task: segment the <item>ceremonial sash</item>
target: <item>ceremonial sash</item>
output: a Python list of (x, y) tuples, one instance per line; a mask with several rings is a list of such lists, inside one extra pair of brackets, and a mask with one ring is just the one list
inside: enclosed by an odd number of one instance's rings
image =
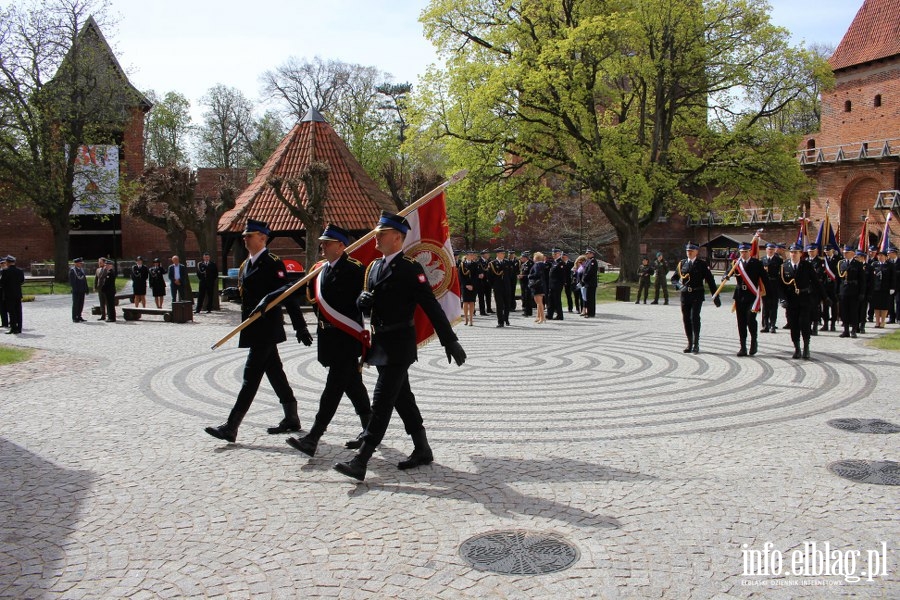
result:
[(756, 297), (751, 308), (752, 312), (759, 312), (761, 308), (762, 295), (758, 286), (753, 283), (750, 278), (745, 269), (745, 263), (740, 259), (737, 264), (738, 271), (747, 287), (753, 292)]
[(836, 275), (832, 270), (829, 262), (827, 259), (823, 262), (825, 263), (825, 267), (826, 273), (829, 278), (832, 282), (836, 281), (837, 276)]
[(328, 322), (335, 327), (361, 342), (362, 346), (362, 357), (365, 358), (367, 348), (371, 346), (370, 339), (370, 332), (361, 324), (341, 313), (329, 305), (321, 291), (326, 269), (322, 268), (319, 272), (315, 288), (315, 298), (319, 308), (319, 314), (325, 317)]

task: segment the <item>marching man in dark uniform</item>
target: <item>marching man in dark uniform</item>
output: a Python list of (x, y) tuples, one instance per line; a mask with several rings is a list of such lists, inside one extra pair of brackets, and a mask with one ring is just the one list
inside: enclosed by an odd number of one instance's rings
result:
[(287, 443), (310, 457), (315, 455), (318, 443), (333, 418), (342, 397), (346, 393), (354, 408), (364, 431), (371, 416), (369, 396), (362, 379), (359, 358), (368, 344), (368, 332), (364, 329), (361, 313), (355, 302), (363, 288), (364, 264), (346, 254), (345, 249), (350, 243), (350, 232), (330, 223), (319, 238), (321, 251), (326, 263), (316, 279), (311, 283), (313, 306), (318, 319), (317, 332), (318, 361), (329, 370), (313, 426), (307, 435), (301, 438), (288, 438)]
[(433, 453), (428, 443), (422, 419), (409, 383), (408, 367), (417, 360), (416, 331), (413, 318), (417, 304), (424, 311), (446, 351), (448, 361), (453, 360), (460, 366), (465, 362), (466, 356), (419, 263), (403, 254), (402, 249), (410, 225), (404, 217), (383, 211), (376, 230), (376, 248), (384, 255), (369, 266), (365, 281), (365, 288), (356, 301), (360, 309), (370, 313), (373, 338), (366, 362), (377, 367), (378, 376), (373, 395), (373, 414), (363, 437), (363, 442), (354, 459), (334, 465), (336, 471), (360, 481), (364, 480), (369, 459), (382, 440), (395, 407), (414, 443), (414, 449), (408, 458), (397, 465), (402, 470), (429, 464), (433, 461)]
[(681, 309), (684, 329), (688, 343), (683, 352), (698, 354), (701, 325), (701, 309), (705, 298), (703, 286), (705, 282), (713, 297), (713, 301), (716, 307), (721, 307), (721, 299), (715, 294), (716, 288), (715, 281), (711, 272), (705, 261), (698, 257), (699, 246), (690, 241), (685, 247), (687, 257), (679, 262), (671, 279), (681, 291)]
[(195, 313), (199, 313), (205, 304), (206, 313), (210, 313), (214, 305), (219, 273), (216, 264), (211, 261), (211, 257), (209, 252), (204, 252), (202, 256), (202, 261), (197, 264), (198, 289), (197, 304), (196, 303)]
[(859, 317), (860, 305), (865, 297), (866, 278), (862, 262), (856, 259), (856, 248), (848, 244), (843, 249), (844, 259), (838, 264), (837, 273), (839, 284), (838, 294), (843, 330), (839, 337), (857, 337), (859, 328)]
[[(832, 305), (834, 301), (833, 297), (828, 294), (827, 285), (828, 280), (825, 259), (819, 255), (819, 247), (815, 243), (811, 243), (806, 246), (806, 250), (808, 254), (808, 260), (813, 267), (814, 272), (822, 284), (821, 288), (825, 294), (819, 296), (818, 292), (814, 291), (815, 296), (811, 310), (811, 335), (817, 336), (819, 326), (823, 313), (827, 314), (827, 309), (822, 310), (826, 303), (826, 299), (832, 301), (827, 305)], [(827, 329), (827, 324), (823, 327), (823, 331)]]
[(495, 249), (495, 259), (488, 263), (486, 272), (487, 280), (494, 294), (497, 318), (497, 327), (501, 328), (509, 324), (510, 297), (509, 299), (510, 286), (509, 282), (510, 278), (508, 272), (509, 264), (505, 257), (505, 251), (502, 247)]
[(72, 321), (75, 323), (80, 323), (85, 321), (82, 315), (86, 294), (89, 290), (86, 277), (83, 266), (83, 258), (79, 257), (73, 260), (73, 266), (69, 268), (68, 279), (72, 296)]
[[(781, 271), (781, 282), (783, 286), (783, 296), (787, 305), (787, 314), (794, 350), (793, 358), (810, 359), (809, 343), (811, 334), (811, 319), (813, 304), (820, 298), (826, 298), (826, 302), (830, 303), (822, 284), (811, 263), (807, 260), (802, 260), (803, 246), (795, 243), (790, 246), (790, 259), (782, 264)], [(801, 337), (803, 342), (802, 354), (800, 345)]]
[[(283, 408), (284, 418), (277, 426), (268, 428), (268, 433), (273, 434), (300, 431), (301, 427), (297, 411), (297, 403), (284, 371), (276, 344), (286, 341), (281, 304), (266, 312), (265, 307), (291, 285), (285, 282), (286, 267), (280, 258), (268, 251), (266, 246), (269, 230), (265, 222), (249, 219), (242, 234), (249, 257), (240, 265), (238, 282), (241, 298), (242, 319), (246, 321), (254, 312), (261, 312), (260, 317), (240, 332), (239, 347), (249, 349), (244, 369), (242, 387), (226, 423), (218, 427), (208, 427), (204, 430), (213, 437), (235, 443), (239, 426), (249, 409), (264, 375), (267, 377)], [(282, 303), (288, 311), (298, 342), (310, 347), (312, 339), (295, 298), (289, 297)]]
[(783, 260), (778, 252), (778, 244), (770, 242), (766, 244), (766, 255), (761, 258), (761, 263), (767, 274), (767, 293), (763, 300), (762, 315), (762, 333), (775, 333), (779, 304), (779, 292), (781, 288), (780, 279), (781, 267)]
[[(766, 293), (765, 283), (767, 276), (760, 260), (750, 256), (752, 245), (743, 241), (738, 247), (739, 256), (735, 269), (736, 284), (733, 296), (740, 342), (740, 348), (736, 356), (740, 357), (757, 354), (757, 314), (760, 310)], [(748, 332), (750, 339), (749, 351), (747, 347)]]

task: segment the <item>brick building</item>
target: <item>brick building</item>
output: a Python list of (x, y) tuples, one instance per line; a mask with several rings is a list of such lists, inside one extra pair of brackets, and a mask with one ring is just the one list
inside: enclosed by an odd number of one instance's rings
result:
[[(858, 240), (865, 215), (869, 213), (869, 243), (876, 243), (882, 234), (887, 211), (893, 206), (895, 217), (900, 217), (898, 201), (900, 186), (900, 0), (865, 0), (829, 61), (836, 78), (834, 90), (822, 94), (822, 114), (820, 131), (807, 138), (798, 156), (805, 171), (817, 181), (817, 197), (810, 205), (810, 215), (814, 222), (821, 221), (826, 209), (842, 243)], [(892, 240), (895, 245), (900, 241), (900, 228), (894, 225)]]

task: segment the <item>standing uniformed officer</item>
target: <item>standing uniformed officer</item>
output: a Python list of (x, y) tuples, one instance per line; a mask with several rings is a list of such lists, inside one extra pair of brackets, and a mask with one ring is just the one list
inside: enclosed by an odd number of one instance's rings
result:
[(286, 443), (311, 457), (315, 455), (318, 443), (333, 418), (344, 392), (352, 403), (364, 431), (371, 416), (369, 396), (362, 379), (359, 358), (368, 344), (368, 336), (363, 327), (362, 315), (356, 304), (356, 299), (362, 291), (365, 267), (362, 263), (346, 254), (345, 249), (350, 243), (349, 231), (329, 223), (319, 238), (321, 251), (326, 262), (315, 280), (311, 282), (313, 306), (318, 320), (317, 331), (317, 356), (319, 363), (328, 368), (328, 372), (315, 420), (308, 434), (301, 438), (288, 438)]
[(82, 315), (86, 295), (89, 291), (85, 273), (83, 267), (83, 257), (78, 257), (73, 260), (73, 266), (69, 268), (68, 279), (72, 296), (72, 320), (76, 323), (80, 323), (85, 321)]
[(516, 296), (516, 290), (520, 265), (517, 259), (515, 250), (509, 249), (506, 260), (507, 265), (506, 270), (506, 276), (510, 290), (509, 299), (509, 303), (507, 309), (507, 318), (510, 313), (515, 311), (517, 307)]
[(839, 337), (849, 337), (856, 338), (859, 330), (859, 318), (860, 304), (864, 300), (866, 282), (864, 270), (862, 263), (856, 259), (856, 248), (849, 244), (844, 247), (844, 258), (838, 265), (837, 272), (839, 284), (838, 292), (843, 330)]
[[(284, 371), (276, 344), (286, 341), (281, 304), (266, 312), (267, 305), (291, 286), (286, 281), (286, 268), (280, 258), (267, 250), (266, 243), (270, 232), (265, 222), (249, 219), (242, 234), (249, 257), (240, 265), (238, 282), (241, 298), (242, 320), (249, 318), (253, 313), (260, 312), (261, 316), (240, 332), (239, 347), (249, 349), (243, 373), (242, 387), (226, 423), (218, 427), (208, 427), (204, 430), (211, 436), (234, 443), (239, 426), (249, 409), (264, 375), (269, 381), (282, 406), (284, 417), (278, 425), (267, 430), (271, 434), (300, 431), (301, 427), (297, 411), (297, 403)], [(312, 339), (296, 299), (292, 295), (282, 302), (289, 314), (298, 342), (310, 347)]]
[(660, 251), (656, 253), (656, 258), (652, 266), (655, 274), (654, 295), (654, 300), (650, 304), (658, 304), (660, 293), (660, 289), (662, 289), (664, 300), (664, 304), (668, 305), (669, 301), (668, 294), (668, 282), (667, 278), (668, 268), (663, 252)]
[(698, 354), (701, 323), (701, 310), (705, 297), (703, 287), (705, 283), (713, 297), (713, 301), (716, 307), (721, 307), (721, 300), (715, 293), (716, 287), (714, 278), (706, 262), (698, 257), (699, 246), (692, 242), (685, 245), (686, 258), (679, 262), (672, 277), (673, 283), (680, 287), (683, 325), (688, 343), (683, 352)]
[(398, 468), (407, 469), (429, 464), (433, 461), (433, 454), (427, 440), (422, 417), (410, 387), (408, 370), (410, 365), (417, 360), (416, 331), (413, 318), (416, 306), (420, 306), (431, 322), (448, 358), (461, 366), (465, 361), (466, 355), (437, 299), (420, 264), (401, 251), (410, 226), (404, 217), (383, 211), (376, 230), (376, 248), (384, 255), (369, 266), (365, 280), (365, 288), (356, 301), (360, 309), (371, 314), (372, 344), (366, 359), (367, 364), (376, 366), (378, 377), (373, 394), (373, 414), (363, 437), (363, 443), (352, 460), (334, 465), (336, 471), (360, 481), (364, 480), (369, 459), (385, 435), (394, 407), (403, 420), (407, 433), (413, 438), (414, 448), (408, 459), (398, 463)]
[(552, 249), (552, 259), (549, 269), (549, 288), (547, 296), (548, 300), (548, 306), (546, 318), (549, 320), (563, 320), (562, 298), (565, 282), (568, 272), (562, 257), (562, 251), (559, 249)]
[(649, 294), (650, 284), (650, 280), (654, 270), (649, 261), (649, 257), (642, 257), (641, 264), (638, 268), (637, 272), (639, 284), (635, 304), (640, 304), (642, 293), (644, 304), (647, 304), (647, 299)]
[[(790, 259), (783, 263), (781, 269), (781, 280), (783, 293), (787, 306), (787, 318), (794, 350), (793, 359), (803, 358), (810, 359), (809, 343), (811, 332), (811, 319), (813, 305), (820, 298), (826, 298), (826, 302), (831, 302), (827, 297), (821, 281), (815, 272), (810, 262), (802, 259), (803, 246), (797, 243), (790, 245)], [(800, 345), (801, 337), (803, 344), (802, 353)]]
[(523, 316), (528, 317), (532, 316), (533, 312), (533, 297), (528, 282), (528, 276), (534, 264), (529, 251), (522, 251), (520, 259), (520, 265), (518, 271), (517, 277), (519, 284), (523, 309)]
[(479, 313), (482, 317), (493, 313), (491, 297), (492, 296), (490, 283), (488, 279), (487, 270), (487, 266), (489, 262), (489, 251), (486, 249), (481, 251), (478, 261), (479, 271), (478, 276), (479, 284), (478, 293)]
[(509, 298), (510, 286), (509, 282), (510, 278), (508, 272), (509, 264), (505, 257), (506, 255), (504, 248), (497, 248), (495, 251), (495, 259), (488, 263), (486, 274), (490, 287), (493, 291), (495, 301), (497, 318), (497, 327), (501, 328), (509, 325), (509, 321), (510, 299)]
[(584, 315), (587, 318), (593, 318), (596, 313), (596, 296), (598, 284), (598, 276), (599, 266), (596, 257), (596, 253), (593, 248), (589, 247), (584, 251), (587, 258), (584, 265), (584, 270), (582, 278), (582, 282), (585, 292), (585, 307), (586, 311)]
[(825, 289), (828, 297), (832, 299), (832, 305), (824, 304), (822, 316), (823, 320), (823, 330), (835, 331), (838, 314), (838, 279), (837, 275), (838, 265), (841, 260), (837, 252), (838, 248), (831, 244), (827, 244), (825, 248), (826, 255), (824, 258), (826, 270)]
[[(821, 296), (818, 295), (817, 288), (813, 289), (813, 303), (811, 309), (811, 335), (817, 336), (820, 323), (822, 316), (825, 311), (823, 308), (826, 304), (833, 305), (834, 299), (828, 294), (827, 285), (828, 280), (825, 260), (819, 253), (819, 247), (814, 243), (810, 243), (805, 247), (808, 254), (807, 259), (813, 267), (816, 276), (822, 284), (821, 288), (825, 293)], [(827, 325), (822, 328), (827, 331)], [(825, 301), (830, 299), (830, 303)]]
[(781, 266), (784, 261), (778, 252), (778, 244), (770, 242), (766, 244), (765, 255), (760, 261), (767, 275), (766, 287), (767, 293), (763, 300), (761, 331), (765, 333), (775, 333), (778, 314), (779, 299), (781, 286), (780, 281)]
[[(768, 292), (765, 287), (767, 276), (760, 260), (750, 256), (752, 245), (746, 242), (741, 242), (738, 247), (739, 255), (735, 269), (736, 283), (733, 296), (740, 343), (740, 348), (736, 355), (740, 357), (756, 354), (758, 349), (757, 338), (757, 313), (761, 308), (763, 299)], [(749, 351), (747, 345), (748, 332), (750, 338)]]
[(206, 313), (210, 313), (214, 305), (218, 281), (218, 270), (216, 264), (211, 260), (211, 256), (209, 252), (203, 252), (202, 259), (197, 265), (198, 289), (197, 304), (194, 312), (199, 314), (205, 305)]

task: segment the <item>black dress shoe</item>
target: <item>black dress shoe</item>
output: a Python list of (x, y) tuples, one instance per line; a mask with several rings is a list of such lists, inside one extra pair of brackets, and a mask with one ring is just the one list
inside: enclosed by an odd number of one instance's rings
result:
[(692, 347), (691, 352), (694, 354), (699, 354), (699, 346), (696, 342)]
[(310, 457), (314, 457), (317, 449), (318, 439), (313, 439), (308, 435), (301, 438), (287, 438), (286, 442), (291, 446)]
[(236, 440), (236, 431), (232, 429), (226, 424), (216, 427), (206, 427), (205, 432), (215, 438), (227, 441), (234, 444)]
[(792, 356), (793, 359), (797, 359), (801, 358), (801, 352), (799, 348), (797, 349), (796, 349)]
[(851, 338), (857, 338), (857, 333), (855, 332), (851, 332), (850, 335)]
[(340, 473), (344, 475), (355, 479), (359, 481), (364, 481), (367, 469), (367, 464), (365, 463), (357, 456), (349, 461), (341, 463), (336, 463), (333, 468)]
[(267, 428), (268, 434), (281, 434), (285, 433), (298, 432), (302, 430), (300, 422), (288, 421), (283, 419), (277, 426)]
[(405, 470), (414, 468), (420, 466), (431, 464), (434, 460), (432, 452), (421, 452), (414, 449), (410, 456), (405, 460), (398, 463), (398, 468), (401, 470)]
[(747, 351), (745, 347), (742, 347), (736, 354), (736, 356), (740, 357), (744, 357), (748, 355)]
[(363, 430), (355, 439), (345, 442), (345, 448), (352, 449), (358, 449), (362, 446), (365, 433)]
[(846, 338), (850, 337), (850, 334), (847, 332), (842, 332), (838, 337), (842, 338)]
[(757, 354), (758, 348), (756, 339), (751, 340), (748, 355), (753, 356)]
[(688, 346), (683, 349), (683, 353), (689, 353), (691, 352), (693, 347), (692, 344), (689, 344)]

